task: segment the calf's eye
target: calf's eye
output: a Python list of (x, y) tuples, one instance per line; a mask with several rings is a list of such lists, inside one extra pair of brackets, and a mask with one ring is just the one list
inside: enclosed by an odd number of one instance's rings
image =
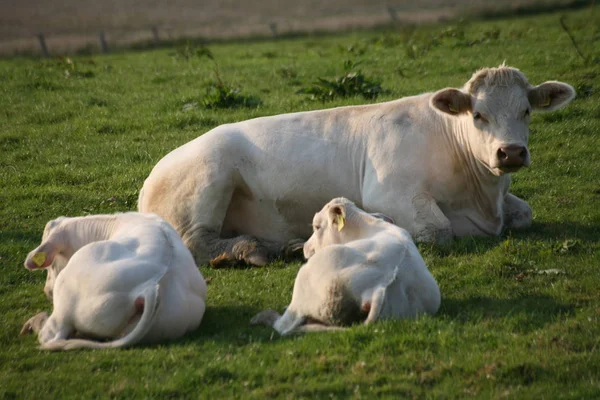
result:
[(524, 117), (526, 117), (530, 115), (530, 110), (528, 109), (526, 109), (524, 113)]

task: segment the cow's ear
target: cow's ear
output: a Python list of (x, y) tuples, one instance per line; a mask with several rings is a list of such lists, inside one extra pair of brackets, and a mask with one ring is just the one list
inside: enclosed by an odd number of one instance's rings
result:
[(454, 88), (446, 88), (434, 93), (431, 99), (431, 106), (445, 113), (452, 115), (456, 115), (470, 111), (472, 107), (471, 99), (470, 95)]
[(49, 267), (53, 262), (58, 250), (54, 244), (50, 241), (46, 241), (37, 248), (29, 253), (24, 264), (26, 268), (30, 270), (39, 269), (43, 269)]
[(331, 207), (329, 212), (330, 216), (330, 221), (332, 226), (337, 227), (337, 230), (340, 231), (344, 228), (346, 220), (346, 211), (344, 205), (336, 205)]
[(565, 83), (556, 81), (548, 81), (530, 89), (528, 93), (528, 98), (531, 105), (535, 110), (552, 111), (563, 107), (566, 105), (575, 97), (576, 93), (573, 87)]

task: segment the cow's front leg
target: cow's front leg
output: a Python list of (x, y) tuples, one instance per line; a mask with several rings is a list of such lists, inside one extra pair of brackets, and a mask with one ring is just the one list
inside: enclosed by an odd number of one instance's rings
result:
[(507, 193), (504, 198), (503, 211), (505, 227), (509, 229), (522, 229), (531, 226), (532, 220), (532, 211), (530, 206), (523, 200), (509, 193)]
[(423, 242), (443, 244), (448, 243), (452, 240), (453, 234), (451, 223), (441, 210), (433, 198), (425, 194), (416, 194), (411, 201), (413, 207), (414, 219), (414, 225), (412, 229), (413, 239), (417, 242)]
[(20, 332), (20, 335), (32, 334), (33, 333), (38, 334), (48, 319), (48, 314), (45, 312), (41, 312), (36, 315), (28, 320), (23, 326)]
[(244, 263), (250, 265), (263, 266), (272, 261), (282, 254), (284, 246), (280, 243), (259, 239), (249, 235), (243, 235), (228, 239), (221, 239), (215, 231), (205, 230), (200, 232), (204, 242), (209, 244), (209, 249), (210, 265), (214, 268), (219, 268), (234, 267)]

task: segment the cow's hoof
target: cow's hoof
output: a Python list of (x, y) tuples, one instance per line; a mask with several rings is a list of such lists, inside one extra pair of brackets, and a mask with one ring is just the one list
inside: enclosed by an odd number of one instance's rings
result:
[(264, 252), (258, 251), (254, 252), (249, 255), (243, 257), (243, 259), (247, 264), (261, 267), (266, 265), (270, 262), (268, 255), (264, 253), (266, 252)]
[(304, 253), (303, 251), (306, 241), (302, 239), (293, 239), (288, 242), (283, 251), (283, 255), (285, 259), (304, 259)]
[(211, 267), (216, 269), (223, 268), (234, 268), (240, 266), (240, 261), (230, 255), (226, 253), (224, 253), (210, 260), (209, 263)]
[(271, 261), (271, 255), (265, 243), (264, 243), (258, 239), (248, 235), (244, 235), (236, 238), (236, 241), (231, 250), (232, 256), (236, 259), (249, 265), (258, 266), (264, 266)]
[(277, 320), (281, 315), (275, 311), (271, 309), (266, 310), (262, 311), (253, 317), (250, 322), (250, 325), (265, 325), (271, 327)]

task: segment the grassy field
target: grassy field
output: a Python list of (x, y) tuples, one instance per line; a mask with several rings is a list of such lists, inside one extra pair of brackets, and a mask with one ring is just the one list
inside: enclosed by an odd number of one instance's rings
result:
[[(580, 55), (559, 22), (559, 14), (481, 22), (442, 24), (408, 30), (367, 32), (325, 37), (209, 46), (219, 73), (205, 48), (190, 44), (181, 48), (40, 61), (26, 58), (0, 59), (0, 313), (3, 327), (0, 331), (0, 398), (184, 397), (195, 398), (427, 398), (597, 398), (600, 394), (600, 21), (597, 8), (566, 13), (565, 23), (579, 47)], [(29, 272), (21, 265), (27, 253), (38, 244), (45, 222), (60, 215), (108, 213), (135, 209), (138, 190), (153, 166), (164, 154), (219, 124), (266, 115), (374, 101), (359, 96), (320, 103), (296, 92), (321, 78), (332, 79), (343, 74), (345, 60), (362, 64), (350, 68), (382, 83), (381, 101), (463, 84), (477, 68), (507, 63), (521, 69), (534, 84), (554, 79), (572, 83), (579, 95), (565, 110), (532, 116), (531, 133), (532, 166), (514, 176), (512, 192), (530, 203), (534, 213), (534, 226), (524, 231), (507, 231), (499, 238), (464, 238), (444, 248), (421, 244), (420, 248), (443, 293), (442, 306), (437, 316), (354, 327), (348, 331), (281, 338), (265, 328), (247, 326), (252, 315), (265, 308), (283, 309), (290, 299), (293, 281), (300, 265), (278, 262), (264, 268), (214, 270), (205, 265), (200, 268), (210, 280), (207, 313), (199, 330), (174, 343), (116, 351), (39, 352), (35, 338), (17, 336), (23, 322), (39, 311), (52, 309), (42, 292), (45, 274)], [(212, 87), (218, 79), (249, 98), (250, 107), (218, 108)], [(230, 96), (221, 102), (236, 103)]]

